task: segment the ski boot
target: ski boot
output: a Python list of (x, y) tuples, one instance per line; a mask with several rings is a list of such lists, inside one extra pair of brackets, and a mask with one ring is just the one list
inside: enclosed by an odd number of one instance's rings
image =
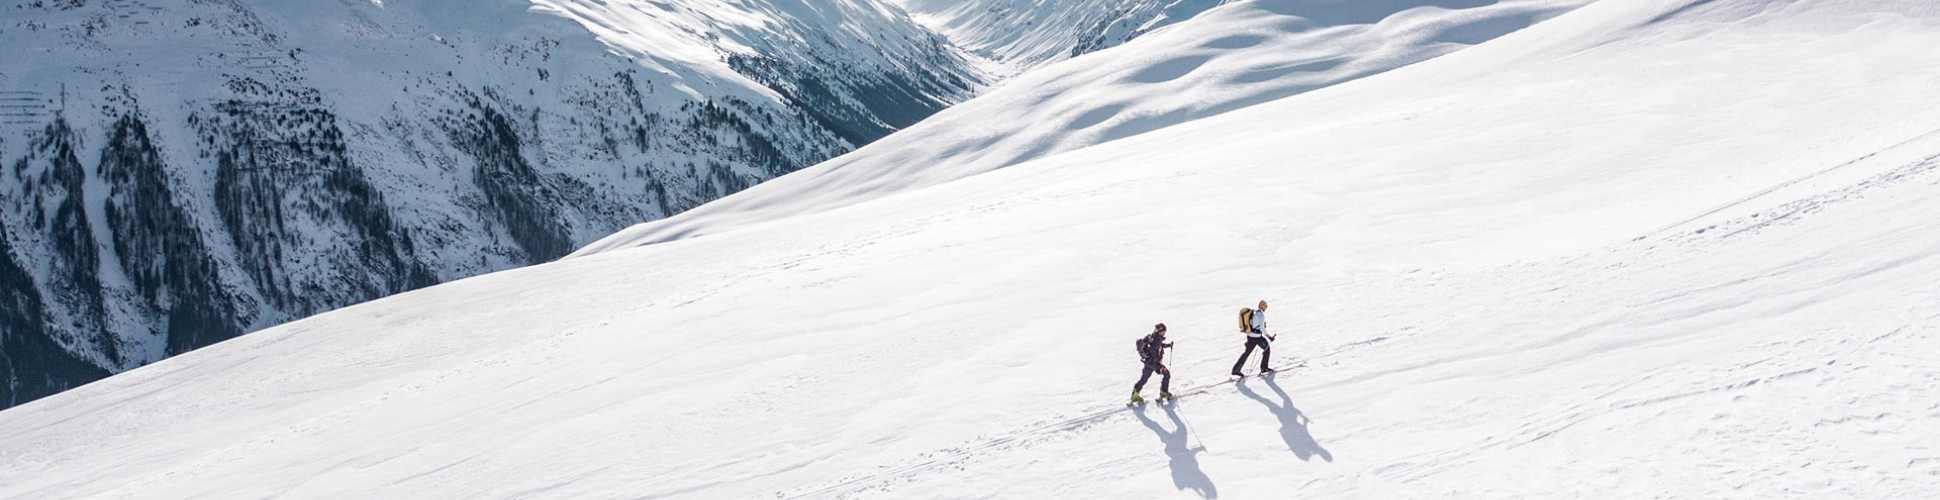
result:
[(1133, 405), (1142, 404), (1144, 401), (1138, 392), (1136, 391), (1132, 393), (1129, 405)]
[(1159, 395), (1159, 400), (1163, 402), (1170, 402), (1175, 400), (1176, 398), (1172, 393), (1166, 392), (1162, 392), (1160, 396)]

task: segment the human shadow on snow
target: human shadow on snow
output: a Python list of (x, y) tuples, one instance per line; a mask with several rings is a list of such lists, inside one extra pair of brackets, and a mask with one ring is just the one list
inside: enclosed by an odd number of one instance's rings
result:
[(1277, 416), (1281, 423), (1280, 431), (1281, 437), (1290, 450), (1299, 458), (1304, 461), (1316, 456), (1328, 462), (1332, 462), (1333, 456), (1315, 440), (1307, 428), (1311, 420), (1293, 404), (1289, 395), (1274, 381), (1274, 376), (1259, 377), (1280, 399), (1279, 404), (1265, 397), (1248, 387), (1247, 381), (1252, 379), (1242, 379), (1237, 385), (1242, 394), (1264, 405)]
[(1160, 404), (1175, 430), (1168, 431), (1159, 423), (1146, 415), (1146, 408), (1142, 405), (1135, 407), (1133, 413), (1144, 425), (1158, 436), (1165, 447), (1174, 484), (1177, 489), (1193, 491), (1203, 498), (1211, 499), (1218, 497), (1216, 486), (1201, 468), (1196, 455), (1205, 451), (1203, 446), (1195, 448), (1189, 445), (1188, 428), (1179, 415), (1175, 404)]

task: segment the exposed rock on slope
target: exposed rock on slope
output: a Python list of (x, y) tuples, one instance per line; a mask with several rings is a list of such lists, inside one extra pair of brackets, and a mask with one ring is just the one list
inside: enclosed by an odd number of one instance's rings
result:
[(816, 3), (499, 0), (240, 2), (199, 0), (12, 0), (0, 4), (0, 119), (0, 297), (7, 302), (0, 402), (10, 405), (276, 323), (446, 280), (549, 260), (627, 224), (661, 218), (856, 148), (964, 99), (984, 79), (951, 44), (892, 7), (873, 0)]

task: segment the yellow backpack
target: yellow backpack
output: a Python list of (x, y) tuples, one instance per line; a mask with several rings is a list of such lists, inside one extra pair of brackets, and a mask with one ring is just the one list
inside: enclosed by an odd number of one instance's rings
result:
[(1240, 331), (1244, 333), (1250, 333), (1251, 329), (1250, 322), (1253, 313), (1252, 309), (1243, 307), (1240, 311), (1239, 316), (1239, 323)]

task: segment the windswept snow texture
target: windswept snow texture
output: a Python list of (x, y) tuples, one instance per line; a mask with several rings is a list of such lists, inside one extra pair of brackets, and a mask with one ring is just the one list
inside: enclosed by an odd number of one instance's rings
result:
[[(579, 250), (583, 254), (701, 235), (909, 191), (1332, 86), (1444, 55), (1512, 32), (1582, 5), (1585, 0), (1407, 0), (1372, 2), (1328, 2), (1301, 0), (1259, 0), (1228, 4), (1115, 49), (1034, 70), (871, 146), (673, 217), (633, 227)], [(1326, 125), (1301, 117), (1290, 117), (1240, 131), (1220, 141), (1235, 142), (1270, 136), (1277, 129)]]
[(0, 241), (0, 301), (11, 305), (0, 324), (34, 324), (1, 332), (0, 369), (0, 409), (290, 319), (438, 282), (554, 259), (627, 225), (658, 219), (851, 150), (965, 99), (983, 78), (959, 50), (893, 6), (876, 1), (552, 0), (294, 0), (267, 2), (191, 0), (0, 0)]
[[(1940, 9), (1925, 0), (1637, 0), (1598, 2), (1491, 43), (1363, 80), (911, 192), (745, 229), (492, 274), (398, 295), (273, 328), (0, 413), (0, 497), (98, 496), (880, 498), (1689, 497), (1940, 498), (1940, 281), (1940, 85)], [(1137, 364), (1132, 341), (1160, 320), (1173, 331), (1176, 407), (1123, 408)], [(1222, 382), (1240, 343), (1233, 312), (1260, 298), (1271, 301), (1276, 363), (1293, 368), (1271, 379)]]
[(1023, 70), (1113, 47), (1150, 32), (1191, 18), (1206, 10), (1234, 0), (896, 0), (920, 19), (980, 56)]

